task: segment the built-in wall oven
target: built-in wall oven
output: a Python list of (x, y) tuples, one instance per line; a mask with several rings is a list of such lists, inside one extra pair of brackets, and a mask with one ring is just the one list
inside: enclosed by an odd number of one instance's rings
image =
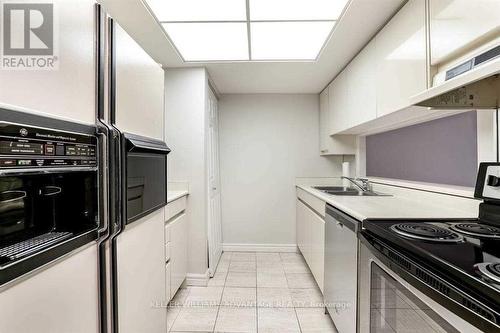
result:
[[(85, 244), (97, 239), (99, 223), (98, 206), (98, 183), (97, 138), (93, 127), (27, 115), (21, 116), (15, 112), (2, 110), (3, 119), (15, 119), (20, 122), (0, 122), (0, 284), (8, 282)], [(49, 126), (65, 127), (69, 130), (59, 130), (22, 124), (23, 119)]]

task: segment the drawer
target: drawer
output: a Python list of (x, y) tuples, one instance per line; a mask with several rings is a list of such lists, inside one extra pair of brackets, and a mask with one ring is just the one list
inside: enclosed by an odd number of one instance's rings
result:
[(320, 215), (320, 216), (325, 217), (325, 215), (326, 203), (322, 200), (309, 193), (305, 191), (300, 188), (297, 188), (297, 197), (300, 199)]
[(170, 260), (170, 244), (172, 243), (168, 242), (165, 247), (166, 251), (165, 252), (166, 262)]
[(165, 225), (165, 243), (167, 243), (171, 241), (171, 225), (170, 223)]
[(187, 200), (186, 196), (185, 196), (171, 202), (166, 205), (165, 214), (165, 220), (167, 221), (171, 219), (174, 216), (180, 213), (186, 209), (187, 204)]
[(171, 280), (171, 265), (172, 264), (168, 263), (166, 265), (165, 275), (166, 273), (166, 299), (168, 303), (171, 299), (173, 295), (171, 295), (171, 286), (170, 288)]

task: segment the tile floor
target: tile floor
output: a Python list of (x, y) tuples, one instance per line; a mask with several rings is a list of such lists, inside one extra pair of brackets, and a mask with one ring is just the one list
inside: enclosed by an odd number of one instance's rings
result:
[(336, 331), (328, 315), (324, 314), (321, 294), (302, 256), (296, 253), (274, 253), (224, 252), (215, 275), (209, 282), (208, 287), (189, 287), (179, 290), (170, 304), (168, 311), (169, 332), (181, 332), (272, 333), (332, 333)]

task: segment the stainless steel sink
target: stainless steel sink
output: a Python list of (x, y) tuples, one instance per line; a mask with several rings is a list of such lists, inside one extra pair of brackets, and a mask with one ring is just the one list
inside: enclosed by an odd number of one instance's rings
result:
[(374, 192), (370, 191), (362, 191), (354, 190), (352, 191), (335, 191), (325, 192), (325, 193), (333, 195), (346, 196), (387, 196), (389, 195)]
[(361, 191), (355, 188), (338, 186), (339, 187), (331, 186), (319, 186), (314, 188), (328, 194), (338, 196), (390, 196), (392, 195), (371, 191)]
[(342, 191), (351, 189), (354, 190), (356, 189), (348, 187), (340, 186), (317, 186), (312, 188), (325, 192), (328, 191)]

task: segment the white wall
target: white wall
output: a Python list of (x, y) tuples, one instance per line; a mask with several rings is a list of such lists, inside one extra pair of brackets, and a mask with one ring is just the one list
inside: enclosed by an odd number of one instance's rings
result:
[(186, 69), (166, 69), (165, 74), (165, 103), (166, 113), (165, 117), (166, 141), (172, 151), (168, 156), (168, 182), (189, 182), (188, 212), (189, 224), (189, 235), (188, 272), (194, 274), (203, 274), (208, 270), (207, 253), (207, 227), (206, 216), (207, 212), (206, 185), (205, 122), (205, 108), (207, 77), (204, 68), (190, 68)]
[(329, 177), (341, 175), (341, 156), (329, 157), (319, 157), (319, 95), (292, 95), (258, 94), (256, 95), (223, 95), (219, 101), (220, 123), (220, 134), (223, 243), (228, 244), (295, 244), (295, 177)]

